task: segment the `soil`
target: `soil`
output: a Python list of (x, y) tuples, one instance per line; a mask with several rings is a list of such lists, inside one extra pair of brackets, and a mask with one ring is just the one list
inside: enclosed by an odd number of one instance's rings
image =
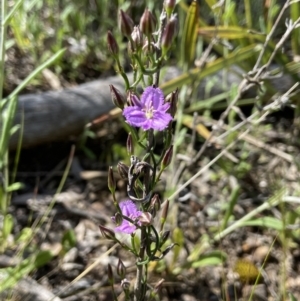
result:
[[(299, 174), (297, 160), (300, 148), (297, 119), (286, 119), (280, 114), (270, 116), (261, 127), (257, 127), (251, 133), (256, 141), (262, 141), (266, 147), (243, 141), (239, 142), (230, 152), (231, 156), (221, 159), (198, 178), (172, 203), (169, 213), (171, 218), (165, 227), (173, 231), (181, 230), (184, 235), (178, 258), (174, 263), (172, 252), (161, 262), (150, 266), (149, 284), (154, 287), (163, 277), (157, 300), (200, 301), (266, 300), (270, 301), (288, 300), (288, 293), (294, 294), (296, 300), (300, 300), (299, 213), (293, 223), (287, 220), (285, 229), (279, 232), (269, 227), (251, 225), (239, 228), (218, 241), (213, 241), (213, 237), (220, 231), (232, 192), (236, 187), (240, 188), (229, 225), (260, 206), (282, 188), (286, 187), (286, 195), (296, 195), (299, 191)], [(114, 244), (100, 235), (99, 225), (114, 228), (111, 218), (116, 211), (107, 187), (107, 171), (109, 166), (115, 166), (122, 157), (122, 152), (112, 151), (113, 144), (125, 145), (127, 135), (117, 121), (108, 121), (95, 130), (96, 138), (87, 140), (83, 148), (80, 139), (22, 150), (16, 181), (23, 182), (23, 188), (13, 195), (9, 212), (14, 216), (14, 230), (12, 236), (16, 237), (24, 227), (31, 227), (46, 211), (59, 185), (70, 157), (72, 146), (76, 146), (71, 167), (62, 191), (57, 195), (55, 204), (35, 237), (29, 252), (38, 247), (42, 250), (50, 250), (56, 255), (50, 262), (31, 273), (29, 277), (65, 301), (90, 301), (113, 300), (107, 274), (107, 264), (111, 264), (115, 277), (115, 288), (117, 295), (121, 295), (120, 278), (115, 274), (118, 260), (122, 259), (127, 269), (126, 278), (133, 284), (135, 277), (134, 259), (120, 247), (106, 254)], [(195, 165), (187, 168), (177, 186), (183, 183), (220, 153), (222, 146), (210, 144)], [(183, 140), (185, 147), (179, 148), (180, 158), (193, 158), (203, 144), (201, 137), (197, 137), (197, 143), (189, 148), (192, 133), (188, 132)], [(282, 221), (285, 212), (297, 212), (298, 208), (294, 203), (286, 203), (259, 214), (255, 217), (270, 216)], [(217, 251), (222, 252), (224, 259), (222, 264), (207, 266), (203, 263), (198, 266), (193, 265), (199, 258)], [(126, 198), (126, 182), (116, 174), (119, 200)], [(206, 240), (207, 246), (204, 253), (199, 252), (194, 261), (188, 260)], [(98, 259), (96, 267), (78, 280), (73, 280)], [(292, 161), (271, 151), (271, 147), (293, 157)], [(163, 174), (162, 187), (174, 174), (170, 171)], [(74, 231), (76, 239), (73, 245), (66, 239), (66, 235)], [(10, 257), (17, 253), (17, 248), (13, 246), (4, 253)], [(16, 293), (14, 300), (27, 300)], [(50, 87), (42, 83), (42, 90)], [(11, 153), (12, 162), (15, 154)], [(259, 268), (262, 272), (259, 278)]]
[[(249, 157), (244, 161), (252, 167), (248, 170), (237, 172), (238, 164), (230, 163), (223, 169), (226, 159), (213, 166), (204, 173), (190, 185), (171, 207), (172, 216), (177, 220), (176, 224), (168, 224), (167, 228), (174, 229), (176, 225), (184, 234), (184, 244), (174, 268), (176, 274), (162, 262), (150, 269), (150, 284), (154, 286), (160, 279), (164, 279), (158, 300), (249, 300), (249, 295), (254, 291), (253, 300), (289, 300), (281, 296), (281, 291), (284, 287), (295, 296), (297, 301), (300, 297), (299, 239), (297, 235), (289, 235), (290, 230), (286, 230), (286, 249), (278, 232), (269, 228), (254, 226), (242, 227), (226, 236), (219, 242), (212, 243), (203, 254), (209, 254), (214, 251), (222, 251), (225, 257), (224, 264), (194, 268), (186, 261), (203, 239), (210, 239), (219, 231), (225, 207), (229, 200), (231, 191), (237, 184), (241, 186), (237, 202), (234, 208), (234, 221), (239, 219), (268, 200), (280, 185), (281, 181), (287, 185), (290, 196), (299, 189), (299, 173), (296, 165), (266, 151), (248, 145)], [(85, 146), (96, 155), (96, 159), (87, 157), (85, 152), (78, 148), (75, 152), (71, 169), (64, 186), (63, 192), (58, 195), (57, 201), (48, 217), (35, 238), (35, 244), (40, 245), (41, 249), (53, 251), (56, 255), (53, 260), (30, 275), (33, 279), (64, 300), (112, 300), (111, 290), (107, 278), (107, 264), (110, 263), (115, 271), (119, 257), (123, 260), (128, 270), (127, 279), (134, 281), (134, 260), (118, 247), (107, 256), (103, 256), (114, 244), (100, 235), (99, 224), (114, 228), (110, 218), (116, 212), (107, 187), (107, 169), (109, 165), (117, 165), (118, 158), (107, 162), (110, 145), (117, 141), (123, 140), (126, 135), (116, 121), (115, 127), (117, 131), (89, 141)], [(37, 148), (23, 151), (16, 179), (24, 184), (24, 188), (14, 195), (9, 211), (14, 215), (15, 221), (14, 237), (19, 234), (22, 228), (32, 226), (33, 221), (44, 213), (62, 178), (73, 142), (68, 142), (41, 146)], [(283, 119), (274, 128), (263, 134), (258, 133), (268, 146), (272, 146), (296, 157), (299, 150), (296, 141), (292, 136), (293, 126), (290, 124), (290, 133), (283, 132)], [(196, 164), (184, 174), (187, 179), (217, 155), (220, 150), (211, 145)], [(64, 234), (71, 230), (76, 233), (76, 243), (71, 248), (64, 250), (63, 243)], [(88, 267), (101, 256), (101, 260), (93, 270), (66, 290), (67, 286)], [(118, 200), (126, 197), (126, 183), (118, 177)], [(263, 275), (258, 283), (254, 284), (258, 270), (250, 277), (250, 271), (256, 267), (263, 268)], [(281, 218), (283, 208), (277, 207), (270, 210), (266, 215)], [(116, 274), (116, 293), (121, 295), (120, 280)], [(231, 153), (239, 159), (241, 144)], [(285, 210), (296, 210), (295, 205), (287, 204)], [(103, 134), (112, 124), (104, 124), (101, 130)], [(189, 267), (179, 272), (179, 267), (185, 262)], [(166, 262), (172, 266), (172, 256), (167, 256)], [(295, 145), (286, 144), (289, 139), (295, 140)], [(166, 173), (164, 179), (164, 183), (171, 175)]]

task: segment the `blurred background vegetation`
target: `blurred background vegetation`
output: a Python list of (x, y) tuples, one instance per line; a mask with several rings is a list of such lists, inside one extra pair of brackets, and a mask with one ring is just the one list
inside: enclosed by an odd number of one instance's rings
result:
[[(113, 59), (109, 56), (106, 43), (106, 30), (112, 30), (124, 51), (123, 62), (127, 70), (131, 70), (125, 55), (127, 46), (116, 28), (119, 8), (126, 11), (137, 25), (144, 8), (149, 7), (159, 19), (160, 1), (112, 1), (100, 0), (70, 1), (66, 0), (58, 1), (25, 0), (19, 7), (9, 25), (6, 46), (8, 59), (6, 66), (6, 79), (4, 89), (6, 95), (15, 88), (22, 79), (53, 54), (66, 46), (67, 51), (63, 57), (55, 62), (50, 69), (58, 78), (61, 86), (65, 87), (84, 82), (100, 77), (114, 74), (113, 67)], [(220, 37), (227, 40), (227, 45), (218, 45), (213, 48), (218, 56), (225, 56), (238, 47), (244, 46), (263, 41), (264, 37), (271, 29), (274, 21), (285, 1), (263, 1), (259, 0), (251, 1), (246, 0), (226, 1), (224, 6), (218, 8), (218, 1), (214, 0), (199, 0), (200, 31), (197, 41), (197, 51), (195, 59), (200, 59), (202, 52), (213, 37), (215, 24), (229, 28)], [(287, 56), (299, 55), (299, 28), (293, 32), (294, 37), (292, 45), (286, 45), (284, 54), (277, 56), (277, 61), (288, 62)], [(274, 47), (278, 38), (285, 30), (285, 18), (290, 16), (294, 19), (297, 14), (298, 4), (294, 4), (292, 10), (287, 10), (281, 21), (276, 34), (271, 40), (269, 52)], [(179, 17), (180, 31), (177, 41), (182, 41), (182, 34), (187, 8), (191, 1), (180, 1), (177, 10)], [(31, 89), (52, 89), (47, 80), (47, 75), (37, 77), (31, 84), (36, 87)], [(239, 64), (248, 69), (250, 69), (255, 57)], [(183, 54), (175, 50), (172, 56), (174, 65)], [(207, 28), (210, 24), (210, 32), (201, 31), (201, 27)], [(8, 1), (9, 8), (13, 7), (15, 1)], [(180, 49), (180, 42), (178, 44), (173, 49)], [(253, 33), (246, 33), (246, 29), (251, 29)]]
[[(216, 120), (238, 94), (237, 86), (243, 75), (253, 69), (267, 36), (271, 32), (277, 17), (286, 1), (280, 0), (228, 0), (224, 1), (201, 0), (193, 12), (190, 8), (191, 1), (177, 1), (176, 11), (179, 18), (179, 34), (175, 42), (169, 62), (182, 70), (184, 75), (162, 85), (166, 94), (178, 87), (181, 91), (177, 119), (175, 140), (178, 153), (189, 154), (192, 158), (209, 137)], [(127, 44), (117, 29), (118, 10), (122, 9), (130, 15), (137, 25), (146, 6), (159, 18), (162, 1), (72, 0), (24, 0), (20, 1), (8, 1), (8, 11), (19, 5), (9, 23), (5, 44), (6, 54), (5, 65), (4, 96), (8, 96), (28, 75), (63, 48), (67, 51), (50, 64), (25, 87), (22, 93), (35, 92), (68, 87), (115, 74), (114, 62), (107, 49), (106, 34), (110, 29), (116, 38), (123, 53), (122, 62), (127, 72), (131, 70), (127, 54)], [(223, 253), (217, 251), (211, 255), (203, 254), (207, 247), (209, 234), (217, 242), (236, 229), (249, 225), (257, 227), (275, 229), (283, 249), (295, 248), (294, 242), (299, 236), (298, 229), (285, 230), (285, 223), (298, 224), (300, 217), (299, 205), (288, 211), (281, 202), (282, 190), (287, 189), (296, 195), (300, 193), (299, 187), (290, 187), (282, 179), (284, 175), (270, 172), (266, 167), (274, 153), (264, 156), (268, 145), (276, 147), (279, 140), (285, 152), (292, 149), (292, 156), (296, 159), (299, 146), (298, 128), (299, 122), (299, 91), (295, 90), (289, 99), (291, 105), (288, 122), (282, 122), (282, 111), (278, 107), (279, 117), (275, 115), (264, 123), (251, 124), (252, 139), (238, 142), (232, 152), (235, 157), (224, 157), (212, 168), (208, 181), (210, 185), (199, 203), (204, 207), (212, 200), (220, 202), (215, 206), (209, 207), (208, 216), (216, 222), (223, 221), (208, 228), (208, 232), (199, 239), (193, 232), (193, 226), (184, 233), (177, 227), (172, 240), (193, 242), (191, 254), (185, 263), (178, 267), (179, 248), (175, 253), (172, 264), (175, 268), (169, 270), (164, 266), (159, 267), (167, 273), (181, 273), (185, 270), (223, 262)], [(15, 219), (8, 209), (12, 193), (22, 187), (21, 183), (14, 183), (16, 169), (8, 172), (8, 143), (14, 111), (13, 106), (8, 119), (3, 109), (1, 120), (7, 127), (2, 126), (2, 138), (0, 145), (1, 178), (10, 183), (0, 190), (1, 206), (4, 224), (1, 236), (1, 251), (14, 250), (20, 258), (27, 252), (33, 256), (8, 272), (18, 275), (13, 281), (8, 275), (4, 288), (12, 287), (18, 279), (52, 260), (52, 255), (39, 250), (39, 242), (30, 243), (38, 231), (29, 227), (25, 228), (11, 242), (7, 239), (14, 230)], [(246, 107), (245, 115), (260, 114), (260, 109), (283, 94), (299, 80), (300, 28), (296, 28), (285, 42), (283, 48), (276, 52), (271, 68), (273, 79), (265, 79), (262, 84), (237, 102), (236, 106), (240, 108)], [(103, 152), (96, 156), (97, 150), (94, 144), (92, 150), (85, 148), (86, 156), (107, 165), (113, 161), (126, 160), (126, 151), (123, 142), (113, 141), (109, 145), (102, 135)], [(261, 63), (266, 64), (286, 30), (286, 19), (297, 20), (300, 14), (300, 4), (296, 1), (285, 12), (266, 47)], [(255, 202), (240, 214), (233, 211), (240, 195), (254, 199), (259, 202), (258, 211)], [(62, 239), (63, 250), (59, 255), (61, 260), (70, 248), (75, 245), (73, 228)], [(219, 145), (213, 143), (214, 149), (209, 148), (200, 159), (198, 168), (205, 165), (220, 151)], [(274, 207), (280, 203), (280, 218), (275, 214), (268, 212), (271, 218), (265, 219), (266, 198), (274, 200)], [(179, 181), (171, 184), (175, 187), (191, 177), (196, 172), (188, 165)], [(226, 120), (230, 129), (241, 121), (237, 112), (231, 112)], [(236, 130), (225, 137), (223, 148), (235, 141), (240, 131)], [(204, 118), (196, 128), (192, 119), (195, 112)], [(215, 38), (212, 50), (205, 59), (205, 64), (201, 61), (206, 50)], [(273, 139), (263, 135), (271, 129), (280, 134)], [(90, 133), (85, 133), (80, 144), (84, 148), (88, 137), (95, 137)], [(190, 33), (185, 25), (188, 17), (193, 25)], [(253, 146), (253, 140), (262, 142), (265, 148)], [(193, 136), (196, 131), (199, 135), (195, 141)], [(199, 84), (204, 92), (198, 93)], [(245, 215), (248, 219), (239, 223)], [(237, 75), (231, 83), (232, 74)], [(111, 159), (112, 153), (119, 154)], [(265, 186), (259, 187), (264, 180)], [(57, 190), (61, 191), (63, 184)]]

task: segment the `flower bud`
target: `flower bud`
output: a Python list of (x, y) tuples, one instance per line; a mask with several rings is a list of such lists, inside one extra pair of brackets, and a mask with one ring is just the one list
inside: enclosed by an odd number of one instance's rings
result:
[(176, 15), (172, 15), (166, 26), (162, 36), (162, 40), (161, 44), (162, 50), (163, 55), (165, 55), (171, 46), (175, 37), (177, 34), (178, 20)]
[(128, 179), (128, 173), (129, 167), (122, 162), (120, 162), (117, 164), (117, 168), (120, 175), (122, 179)]
[(128, 91), (127, 96), (127, 104), (131, 106), (140, 106), (140, 101), (138, 97), (131, 91)]
[(114, 231), (104, 226), (100, 225), (99, 224), (99, 228), (101, 233), (106, 239), (110, 239), (114, 240), (115, 239), (115, 235)]
[(114, 283), (114, 278), (112, 268), (110, 264), (108, 264), (107, 271), (107, 273), (108, 279), (111, 285), (115, 284)]
[(125, 278), (126, 274), (126, 268), (122, 260), (120, 259), (118, 260), (117, 269), (117, 274), (123, 279)]
[(120, 10), (119, 15), (119, 27), (121, 32), (124, 36), (129, 37), (131, 34), (133, 30), (134, 23), (132, 19), (131, 19), (129, 15), (122, 10)]
[(165, 0), (164, 3), (164, 7), (167, 14), (168, 18), (170, 18), (174, 10), (176, 4), (176, 0)]
[(173, 155), (173, 145), (171, 145), (166, 151), (162, 160), (161, 164), (161, 168), (164, 169), (171, 163)]
[(160, 231), (162, 231), (167, 218), (169, 206), (169, 201), (168, 199), (165, 203), (165, 204), (162, 210), (161, 219), (161, 224)]
[(114, 85), (109, 85), (110, 87), (111, 96), (113, 104), (117, 107), (121, 109), (123, 109), (124, 108), (125, 98), (118, 89), (113, 86)]
[(166, 99), (167, 102), (170, 102), (170, 107), (169, 111), (170, 115), (174, 118), (175, 115), (177, 110), (177, 105), (179, 92), (178, 87), (177, 89), (167, 96)]
[(114, 193), (116, 188), (116, 183), (115, 181), (112, 167), (110, 165), (108, 172), (108, 187), (111, 193)]
[(132, 47), (132, 43), (130, 40), (127, 44), (127, 53), (129, 57), (130, 58), (131, 58), (134, 52), (133, 45)]
[(134, 146), (133, 139), (131, 133), (129, 133), (128, 136), (126, 143), (126, 146), (128, 155), (133, 155), (134, 153)]
[(169, 237), (170, 235), (170, 231), (168, 230), (169, 231), (165, 231), (161, 236), (160, 243), (160, 247), (162, 247), (165, 243)]
[(123, 220), (123, 217), (122, 216), (118, 211), (113, 218), (112, 216), (112, 219), (118, 227), (119, 226), (122, 224)]
[(117, 43), (114, 37), (111, 32), (112, 31), (108, 31), (107, 34), (107, 40), (108, 48), (112, 55), (114, 56), (118, 56), (119, 50), (118, 44)]
[(152, 13), (147, 9), (146, 8), (140, 20), (140, 26), (141, 32), (147, 36), (151, 35), (155, 30), (156, 26), (156, 19)]
[(139, 27), (137, 26), (135, 26), (131, 34), (133, 51), (140, 51), (142, 49), (143, 45), (143, 35)]
[(147, 226), (151, 225), (153, 221), (153, 217), (152, 217), (151, 213), (147, 212), (142, 212), (140, 216), (139, 217), (139, 222), (140, 222), (142, 226)]
[(154, 53), (152, 52), (156, 51), (156, 49), (152, 43), (151, 42), (151, 38), (150, 40), (147, 38), (145, 38), (143, 42), (143, 45), (142, 50), (145, 55), (146, 55), (150, 53)]
[(155, 217), (157, 212), (160, 210), (161, 206), (161, 202), (159, 197), (158, 194), (156, 194), (152, 197), (148, 211), (152, 214), (153, 218)]

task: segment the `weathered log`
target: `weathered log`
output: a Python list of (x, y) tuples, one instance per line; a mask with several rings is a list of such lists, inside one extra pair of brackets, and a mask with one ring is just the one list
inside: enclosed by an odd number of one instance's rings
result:
[[(107, 113), (114, 108), (111, 98), (109, 84), (112, 84), (121, 91), (124, 91), (124, 86), (122, 78), (117, 76), (107, 78), (80, 85), (76, 87), (59, 91), (53, 91), (44, 93), (23, 95), (18, 98), (18, 107), (15, 120), (15, 124), (20, 124), (24, 115), (24, 120), (23, 147), (29, 147), (40, 144), (67, 139), (71, 136), (80, 134), (83, 130), (86, 124), (98, 117)], [(281, 91), (287, 91), (291, 86), (293, 81), (287, 74), (282, 78), (272, 79), (272, 85)], [(239, 84), (241, 79), (242, 70), (235, 66), (234, 71), (228, 71), (227, 78), (229, 88), (233, 83)], [(169, 68), (165, 76), (166, 81), (179, 75), (180, 71), (176, 68)], [(206, 78), (200, 85), (198, 89), (198, 96), (200, 100), (203, 97), (206, 84), (211, 78)], [(216, 95), (224, 91), (223, 85), (214, 85), (210, 95)], [(18, 133), (13, 135), (10, 141), (10, 149), (15, 149), (18, 141)], [(223, 75), (220, 73), (214, 76), (220, 77), (218, 82), (223, 82)], [(254, 92), (256, 93), (257, 87)]]
[[(107, 113), (114, 108), (111, 98), (109, 84), (111, 84), (121, 91), (124, 91), (124, 86), (123, 79), (119, 76), (114, 76), (108, 78), (94, 81), (72, 88), (59, 91), (52, 91), (43, 93), (22, 95), (18, 97), (18, 106), (15, 120), (15, 124), (21, 124), (22, 116), (24, 116), (24, 130), (22, 147), (29, 147), (45, 143), (66, 139), (70, 136), (81, 134), (86, 124), (98, 117)], [(179, 75), (179, 70), (175, 68), (169, 68), (167, 72), (166, 78), (170, 79)], [(10, 149), (16, 149), (18, 141), (18, 133), (12, 136), (10, 142)], [(132, 76), (129, 76), (130, 81)]]
[[(15, 123), (20, 125), (23, 114), (24, 120), (23, 147), (28, 147), (44, 143), (65, 139), (69, 136), (81, 133), (87, 123), (99, 116), (108, 112), (114, 107), (111, 100), (109, 84), (113, 84), (118, 89), (123, 90), (122, 80), (118, 77), (111, 77), (103, 80), (99, 80), (80, 85), (76, 87), (59, 91), (52, 91), (44, 93), (23, 95), (18, 98), (18, 106)], [(10, 141), (10, 149), (16, 148), (18, 139), (18, 134), (14, 134)]]
[[(28, 277), (21, 280), (14, 286), (13, 291), (14, 300), (31, 301), (61, 301), (62, 299), (56, 296), (49, 290), (34, 280), (34, 279)], [(1, 300), (8, 300), (6, 295), (5, 292), (0, 295)], [(11, 292), (10, 290), (8, 294), (10, 296)]]

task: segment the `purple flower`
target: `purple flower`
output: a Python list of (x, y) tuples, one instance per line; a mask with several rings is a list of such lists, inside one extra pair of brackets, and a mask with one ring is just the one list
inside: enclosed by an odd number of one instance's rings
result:
[[(126, 216), (132, 220), (136, 220), (142, 213), (142, 212), (138, 210), (136, 204), (131, 200), (125, 200), (127, 201), (123, 201), (119, 204), (122, 214), (122, 215)], [(115, 230), (117, 232), (122, 232), (127, 234), (131, 234), (136, 230), (136, 226), (128, 221), (124, 219), (123, 220), (121, 224), (121, 225), (116, 227)], [(112, 218), (113, 220), (114, 222), (114, 218)]]
[(136, 96), (132, 96), (132, 101), (134, 105), (127, 107), (123, 110), (123, 114), (126, 119), (127, 123), (135, 127), (140, 127), (144, 130), (152, 129), (161, 131), (165, 129), (173, 118), (167, 111), (170, 107), (170, 103), (164, 103), (164, 96), (162, 91), (158, 88), (151, 87), (147, 87), (142, 95), (140, 101)]

